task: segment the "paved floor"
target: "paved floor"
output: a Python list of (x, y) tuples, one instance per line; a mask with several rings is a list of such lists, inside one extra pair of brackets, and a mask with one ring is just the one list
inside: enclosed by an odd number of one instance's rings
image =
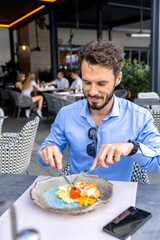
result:
[[(42, 167), (37, 161), (37, 156), (36, 158), (38, 148), (39, 148), (42, 142), (50, 132), (50, 127), (54, 119), (50, 118), (48, 122), (46, 117), (43, 118), (45, 119), (40, 120), (40, 122), (37, 133), (32, 153), (30, 167), (31, 174), (36, 176), (41, 175), (59, 176), (58, 172), (53, 170), (49, 167)], [(2, 128), (2, 132), (18, 132), (21, 130), (25, 123), (26, 123), (30, 120), (34, 119), (35, 116), (33, 112), (33, 114), (30, 119), (25, 118), (23, 111), (19, 119), (13, 118), (11, 116), (11, 111), (7, 109), (4, 108), (5, 114), (9, 116), (8, 118), (4, 120), (3, 126)], [(150, 184), (151, 183), (159, 183), (160, 185), (160, 174), (153, 173), (149, 173)], [(66, 163), (68, 158), (68, 147), (67, 147), (64, 152), (63, 163), (64, 167)]]

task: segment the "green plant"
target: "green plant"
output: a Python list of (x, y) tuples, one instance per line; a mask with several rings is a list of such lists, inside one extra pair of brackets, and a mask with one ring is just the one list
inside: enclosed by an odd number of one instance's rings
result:
[(38, 73), (38, 77), (41, 83), (42, 81), (46, 82), (49, 82), (53, 80), (52, 77), (52, 75), (51, 70), (39, 70)]
[(123, 74), (121, 83), (119, 87), (121, 89), (125, 89), (131, 92), (131, 97), (133, 98), (137, 97), (138, 92), (145, 92), (149, 91), (150, 73), (150, 67), (147, 65), (143, 65), (138, 63), (136, 59), (134, 59), (132, 64), (129, 60), (125, 60), (124, 65), (122, 69), (122, 72)]

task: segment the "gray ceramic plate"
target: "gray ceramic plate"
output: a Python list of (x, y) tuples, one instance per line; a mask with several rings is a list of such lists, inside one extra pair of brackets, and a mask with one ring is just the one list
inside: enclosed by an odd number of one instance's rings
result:
[[(57, 188), (58, 186), (66, 184), (66, 183), (63, 177), (53, 177), (43, 181), (38, 181), (32, 189), (31, 188), (30, 194), (31, 200), (35, 202), (37, 205), (46, 210), (55, 213), (69, 215), (77, 215), (82, 214), (93, 211), (94, 210), (98, 208), (103, 206), (105, 204), (111, 199), (113, 192), (113, 185), (105, 179), (101, 178), (96, 175), (89, 175), (85, 174), (81, 176), (81, 180), (87, 181), (90, 182), (95, 182), (100, 192), (100, 198), (92, 205), (84, 206), (80, 206), (72, 208), (64, 208), (62, 209), (53, 207), (47, 204), (45, 200), (44, 194), (48, 192), (50, 190), (54, 188)], [(72, 182), (76, 176), (77, 175), (71, 175), (67, 176), (70, 181)]]

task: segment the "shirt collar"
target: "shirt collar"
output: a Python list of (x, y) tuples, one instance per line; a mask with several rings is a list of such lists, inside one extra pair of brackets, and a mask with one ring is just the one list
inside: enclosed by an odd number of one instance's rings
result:
[(114, 117), (119, 116), (119, 106), (117, 97), (114, 95), (114, 101), (112, 109), (109, 115), (110, 117)]
[(88, 122), (92, 125), (94, 125), (93, 119), (92, 118), (90, 114), (90, 112), (88, 106), (88, 100), (87, 99), (83, 100), (84, 102), (83, 107), (82, 107), (80, 115), (85, 118), (86, 118)]
[[(114, 101), (112, 109), (109, 115), (107, 116), (106, 117), (104, 120), (109, 118), (110, 117), (115, 117), (119, 116), (119, 106), (117, 97), (114, 95)], [(80, 116), (81, 115), (83, 117), (88, 118), (86, 119), (90, 118), (91, 115), (90, 114), (88, 107), (88, 102), (86, 98), (84, 101), (84, 104), (81, 110)]]

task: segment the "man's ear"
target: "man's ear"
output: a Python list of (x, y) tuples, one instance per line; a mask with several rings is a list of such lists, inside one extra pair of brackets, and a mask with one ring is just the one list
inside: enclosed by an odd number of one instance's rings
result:
[(122, 72), (120, 72), (116, 80), (115, 86), (118, 86), (120, 84), (122, 77)]

